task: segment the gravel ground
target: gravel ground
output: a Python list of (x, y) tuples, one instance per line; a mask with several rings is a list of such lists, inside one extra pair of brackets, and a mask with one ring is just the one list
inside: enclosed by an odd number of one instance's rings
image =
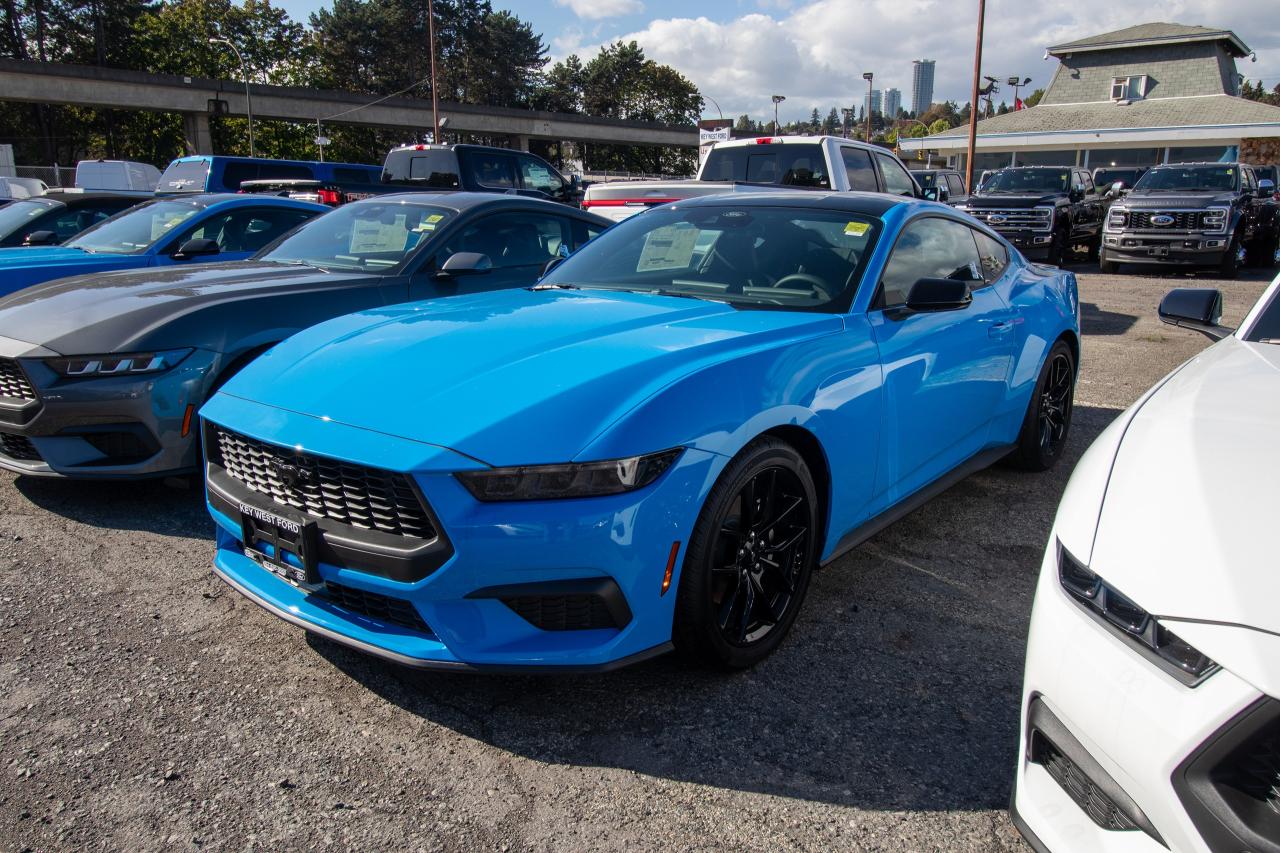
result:
[[(1025, 850), (1005, 814), (1014, 762), (1023, 647), (1037, 567), (1060, 493), (1076, 457), (1120, 409), (1208, 341), (1157, 323), (1153, 308), (1173, 281), (1166, 275), (1103, 276), (1080, 266), (1085, 332), (1083, 371), (1067, 463), (1045, 476), (997, 468), (975, 475), (817, 575), (796, 629), (780, 651), (754, 671), (728, 677), (684, 670), (667, 658), (601, 677), (525, 677), (416, 674), (374, 661), (287, 626), (231, 591), (210, 574), (211, 528), (197, 494), (157, 485), (87, 485), (0, 477), (0, 847), (7, 849), (459, 849)], [(1267, 282), (1255, 274), (1237, 282), (1195, 281), (1225, 289), (1227, 322), (1237, 323)]]

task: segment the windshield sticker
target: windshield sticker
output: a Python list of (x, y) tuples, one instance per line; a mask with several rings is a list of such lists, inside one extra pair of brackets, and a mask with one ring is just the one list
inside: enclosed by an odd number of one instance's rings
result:
[(188, 214), (179, 213), (175, 214), (170, 214), (166, 217), (156, 217), (152, 219), (151, 240), (157, 240), (174, 227), (189, 218)]
[(692, 259), (695, 244), (700, 230), (684, 223), (677, 225), (660, 227), (648, 234), (636, 270), (638, 272), (688, 268)]
[(399, 214), (392, 222), (386, 223), (376, 219), (367, 219), (357, 220), (353, 226), (349, 250), (353, 254), (361, 253), (392, 252), (404, 251), (408, 232), (404, 214)]
[(860, 237), (866, 234), (869, 229), (869, 224), (862, 222), (848, 222), (844, 228), (844, 234), (850, 236), (855, 236)]
[(430, 224), (435, 224), (439, 222), (444, 219), (444, 215), (440, 214), (434, 214), (426, 217), (426, 222)]

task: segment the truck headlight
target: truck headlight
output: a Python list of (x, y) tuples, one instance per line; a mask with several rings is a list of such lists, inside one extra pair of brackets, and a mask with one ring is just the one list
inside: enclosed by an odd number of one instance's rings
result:
[(454, 475), (477, 500), (488, 502), (566, 499), (612, 495), (639, 489), (653, 482), (675, 462), (684, 448), (674, 448), (652, 454), (594, 462), (508, 467), (459, 472)]
[(1123, 229), (1127, 223), (1127, 217), (1128, 211), (1124, 208), (1119, 208), (1112, 206), (1108, 213), (1106, 230), (1113, 231), (1118, 231)]
[(1210, 208), (1202, 214), (1201, 226), (1203, 230), (1213, 232), (1221, 232), (1225, 231), (1227, 220), (1228, 210), (1225, 208)]
[(169, 370), (186, 358), (194, 350), (188, 348), (173, 350), (137, 353), (73, 356), (46, 359), (44, 363), (61, 376), (67, 378), (81, 378), (155, 374)]
[(1064, 590), (1087, 613), (1157, 666), (1189, 687), (1195, 687), (1219, 669), (1218, 665), (1167, 628), (1136, 603), (1119, 592), (1075, 558), (1059, 543), (1059, 581)]

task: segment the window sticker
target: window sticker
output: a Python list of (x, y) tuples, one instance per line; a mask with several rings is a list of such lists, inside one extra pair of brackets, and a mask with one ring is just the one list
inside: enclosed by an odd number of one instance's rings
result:
[(154, 241), (165, 235), (170, 230), (187, 219), (192, 214), (185, 214), (180, 212), (164, 217), (156, 217), (152, 218), (151, 240)]
[(869, 224), (862, 222), (848, 222), (844, 228), (844, 234), (848, 236), (855, 236), (860, 237), (866, 234), (869, 229)]
[(655, 271), (674, 269), (685, 269), (689, 267), (699, 233), (698, 229), (686, 223), (658, 228), (648, 234), (637, 267), (637, 272)]
[(398, 214), (392, 223), (384, 223), (379, 220), (371, 219), (357, 220), (353, 227), (349, 252), (356, 253), (391, 252), (403, 251), (408, 231), (404, 214)]

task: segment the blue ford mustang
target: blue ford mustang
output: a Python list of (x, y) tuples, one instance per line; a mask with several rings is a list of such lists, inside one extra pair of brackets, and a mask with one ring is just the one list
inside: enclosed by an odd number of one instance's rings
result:
[(717, 666), (749, 667), (776, 647), (797, 617), (812, 572), (964, 475), (1005, 456), (1024, 469), (1044, 470), (1059, 457), (1069, 429), (1079, 347), (1077, 289), (1072, 273), (1029, 264), (997, 235), (949, 207), (881, 194), (766, 194), (680, 201), (622, 222), (552, 269), (536, 287), (380, 308), (326, 322), (281, 343), (234, 378), (204, 407), (208, 504), (217, 525), (216, 571), (234, 587), (285, 620), (373, 654), (422, 668), (608, 668), (676, 648)]
[(89, 228), (60, 246), (0, 249), (0, 296), (42, 282), (75, 275), (209, 261), (243, 260), (305, 220), (330, 210), (323, 205), (269, 196), (220, 194), (178, 199), (157, 199), (128, 209)]

